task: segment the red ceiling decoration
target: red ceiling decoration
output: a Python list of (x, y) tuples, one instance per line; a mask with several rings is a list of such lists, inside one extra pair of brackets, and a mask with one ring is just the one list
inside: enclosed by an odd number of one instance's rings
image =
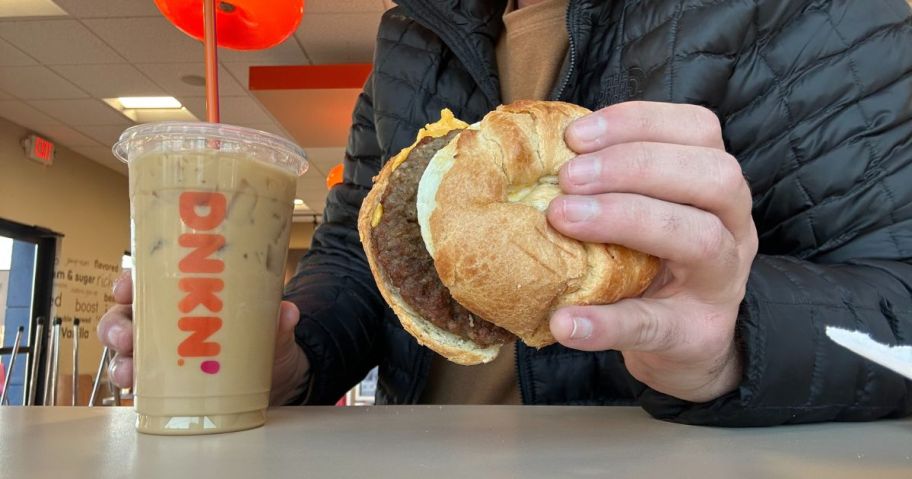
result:
[[(282, 43), (286, 39), (296, 30), (303, 16), (304, 8), (304, 0), (231, 0), (229, 1), (216, 1), (217, 42), (219, 46), (239, 50), (251, 50), (266, 49)], [(190, 36), (199, 40), (203, 39), (203, 0), (155, 0), (156, 5), (166, 18), (178, 28)]]

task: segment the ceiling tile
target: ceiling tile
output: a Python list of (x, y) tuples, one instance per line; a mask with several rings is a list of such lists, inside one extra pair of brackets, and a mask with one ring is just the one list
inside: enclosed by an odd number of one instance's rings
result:
[[(196, 86), (185, 83), (180, 78), (186, 75), (204, 75), (204, 65), (202, 61), (187, 63), (167, 63), (139, 64), (135, 66), (171, 96), (205, 96), (205, 86)], [(219, 68), (219, 88), (221, 96), (242, 96), (247, 94), (247, 90), (240, 85), (224, 66)]]
[[(223, 62), (246, 62), (264, 65), (293, 65), (308, 64), (308, 60), (295, 39), (290, 36), (286, 41), (274, 47), (263, 50), (247, 50), (243, 51), (227, 49), (224, 48), (219, 50), (219, 60)], [(337, 30), (336, 34), (338, 37), (339, 33)]]
[(69, 127), (65, 126), (44, 126), (34, 129), (38, 132), (54, 140), (58, 143), (68, 147), (85, 146), (100, 146), (96, 141)]
[(70, 149), (83, 156), (99, 163), (107, 167), (124, 175), (127, 175), (127, 166), (113, 155), (109, 147), (101, 146), (87, 146), (83, 147), (72, 147)]
[(0, 88), (13, 96), (24, 99), (42, 99), (83, 98), (88, 96), (74, 85), (44, 66), (21, 66), (19, 67), (8, 67), (0, 68)]
[(301, 198), (309, 208), (310, 211), (319, 216), (323, 214), (325, 203), (325, 195), (318, 199), (313, 198), (307, 199)]
[(0, 36), (24, 52), (45, 64), (74, 64), (113, 63), (124, 62), (119, 55), (77, 20), (56, 20), (25, 21), (13, 22), (0, 22)]
[(319, 147), (340, 147), (347, 144), (352, 118), (352, 111), (361, 89), (308, 89), (306, 90), (259, 90), (252, 92), (258, 100), (270, 113), (295, 139), (299, 144), (306, 148)]
[[(305, 16), (295, 35), (314, 64), (349, 63), (368, 63), (372, 61), (374, 46), (381, 14), (377, 12), (370, 13), (337, 13), (317, 14)], [(339, 35), (339, 31), (344, 31), (345, 35)]]
[(256, 64), (246, 63), (223, 63), (222, 67), (228, 70), (236, 81), (245, 89), (249, 89), (249, 67)]
[(321, 172), (312, 166), (311, 166), (304, 175), (301, 176), (298, 180), (298, 194), (306, 194), (310, 193), (317, 194), (324, 192), (326, 189), (325, 180), (326, 176)]
[[(322, 211), (325, 205), (325, 199), (328, 192), (325, 182), (325, 178), (314, 174), (314, 171), (308, 170), (298, 181), (295, 197), (302, 199), (311, 209), (318, 211)], [(304, 179), (309, 178), (317, 178), (320, 182), (310, 182)]]
[(55, 16), (67, 15), (62, 9), (51, 0), (31, 0), (27, 1), (15, 0), (10, 1), (0, 1), (0, 17), (32, 17)]
[(347, 13), (358, 12), (382, 12), (384, 8), (383, 0), (308, 0), (305, 5), (305, 16), (309, 14), (326, 13), (336, 13), (343, 12)]
[[(296, 197), (302, 199), (310, 208), (318, 211), (322, 211), (325, 205), (326, 198), (328, 191), (323, 178), (320, 178), (320, 185), (312, 185), (299, 183), (297, 188)], [(313, 173), (309, 171), (303, 176), (306, 177)]]
[[(321, 206), (325, 201), (325, 196), (327, 192), (325, 176), (321, 174), (315, 169), (309, 169), (303, 176), (299, 178), (296, 190), (296, 196), (302, 199), (312, 207)], [(318, 198), (320, 201), (308, 201), (314, 198)]]
[(92, 99), (81, 99), (77, 100), (42, 100), (30, 102), (32, 106), (60, 120), (70, 126), (119, 125), (127, 126), (131, 124), (130, 120), (100, 100)]
[(200, 62), (204, 55), (202, 44), (186, 35), (172, 25), (162, 16), (152, 17), (99, 19), (89, 19), (83, 21), (93, 32), (114, 48), (129, 61), (134, 63)]
[(306, 173), (299, 180), (299, 184), (312, 187), (319, 191), (325, 188), (325, 179), (327, 175), (326, 172), (319, 168), (317, 164), (313, 161), (312, 155), (308, 154), (307, 159), (309, 163), (309, 167)]
[(222, 117), (226, 122), (232, 122), (240, 124), (255, 124), (270, 123), (274, 122), (273, 118), (265, 111), (253, 97), (249, 96), (243, 97), (228, 97), (220, 99), (220, 109)]
[(298, 181), (297, 195), (306, 201), (305, 197), (323, 197), (327, 191), (326, 186), (326, 175), (323, 174), (316, 169), (311, 167)]
[(54, 0), (57, 4), (73, 17), (84, 18), (125, 17), (148, 16), (157, 16), (162, 15), (152, 0)]
[[(328, 192), (326, 185), (325, 177), (313, 169), (309, 169), (298, 181), (296, 189), (296, 197), (301, 199), (310, 207), (314, 209), (318, 209), (322, 211), (325, 203), (325, 199)], [(308, 178), (314, 179), (317, 181), (310, 181), (305, 179)]]
[(189, 97), (179, 96), (177, 98), (185, 108), (187, 108), (192, 114), (198, 118), (206, 118), (205, 101), (205, 97)]
[(306, 148), (305, 150), (309, 162), (318, 168), (324, 177), (328, 173), (330, 169), (344, 160), (345, 151), (345, 147), (328, 147), (326, 148)]
[[(220, 114), (222, 122), (237, 125), (251, 125), (273, 123), (274, 121), (256, 101), (250, 96), (243, 97), (224, 97), (220, 98)], [(187, 108), (198, 118), (206, 118), (205, 97), (178, 97), (182, 104)]]
[(120, 135), (126, 128), (126, 126), (114, 125), (98, 125), (94, 126), (88, 125), (75, 127), (75, 129), (103, 145), (110, 147), (118, 140)]
[(55, 66), (51, 68), (93, 96), (99, 98), (110, 98), (124, 96), (154, 96), (167, 94), (164, 90), (151, 81), (132, 65), (124, 64), (116, 64), (112, 65), (75, 65)]
[(4, 40), (0, 39), (0, 66), (10, 66), (37, 65), (36, 61), (20, 50)]
[[(302, 184), (299, 179), (295, 197), (303, 200), (308, 207), (313, 210), (322, 212), (325, 206), (326, 198), (328, 191), (325, 185), (325, 180), (320, 186), (311, 186)], [(305, 177), (311, 174), (309, 171), (303, 176)]]
[(20, 125), (33, 130), (43, 126), (53, 125), (62, 126), (60, 121), (36, 109), (22, 101), (16, 100), (8, 100), (4, 101), (0, 101), (0, 116)]

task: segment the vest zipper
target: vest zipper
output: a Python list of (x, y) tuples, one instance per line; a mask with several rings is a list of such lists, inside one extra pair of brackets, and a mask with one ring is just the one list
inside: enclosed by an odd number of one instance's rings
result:
[(514, 344), (514, 358), (515, 364), (516, 378), (518, 382), (520, 395), (521, 399), (521, 404), (528, 404), (527, 399), (528, 396), (525, 389), (525, 382), (521, 374), (520, 367), (520, 345), (518, 339)]
[(557, 93), (553, 98), (560, 101), (566, 89), (574, 72), (577, 54), (576, 49), (576, 43), (574, 39), (574, 33), (576, 30), (577, 16), (573, 15), (574, 9), (574, 2), (571, 1), (567, 8), (567, 12), (565, 16), (565, 21), (568, 34), (569, 46), (568, 44), (569, 54), (569, 66), (561, 82), (561, 85)]
[(414, 1), (402, 2), (398, 5), (403, 8), (424, 26), (435, 33), (463, 64), (468, 72), (490, 103), (489, 109), (493, 110), (501, 102), (499, 85), (494, 84), (479, 72), (488, 71), (482, 60), (467, 43), (462, 32), (450, 27), (452, 20), (443, 15), (435, 9), (427, 5), (425, 1)]

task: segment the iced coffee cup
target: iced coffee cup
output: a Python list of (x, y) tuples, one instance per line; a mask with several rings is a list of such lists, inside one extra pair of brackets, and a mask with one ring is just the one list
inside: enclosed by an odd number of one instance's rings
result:
[(264, 424), (269, 395), (274, 345), (297, 179), (307, 168), (304, 153), (293, 143), (269, 133), (224, 124), (167, 122), (141, 125), (126, 129), (113, 149), (116, 156), (128, 163), (133, 256), (135, 404), (138, 431), (156, 434), (206, 434), (248, 429)]

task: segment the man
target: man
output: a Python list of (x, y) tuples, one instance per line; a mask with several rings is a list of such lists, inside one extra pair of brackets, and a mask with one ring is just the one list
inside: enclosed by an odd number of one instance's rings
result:
[[(379, 30), (373, 73), (356, 105), (345, 165), (345, 181), (330, 192), (324, 219), (283, 303), (274, 378), (273, 402), (331, 404), (374, 366), (380, 364), (379, 403), (456, 402), (551, 404), (639, 404), (656, 417), (689, 423), (727, 425), (763, 425), (830, 420), (864, 420), (912, 413), (912, 383), (837, 347), (822, 334), (827, 324), (862, 330), (885, 342), (912, 341), (912, 77), (912, 31), (908, 6), (901, 0), (858, 1), (696, 0), (527, 2), (399, 0), (399, 6), (385, 14)], [(598, 111), (570, 126), (565, 140), (579, 155), (560, 172), (563, 195), (551, 203), (547, 218), (555, 229), (579, 240), (622, 244), (663, 258), (662, 273), (642, 297), (613, 305), (563, 308), (553, 315), (550, 328), (561, 344), (535, 351), (520, 344), (493, 364), (468, 368), (450, 365), (417, 344), (401, 327), (376, 290), (354, 228), (358, 209), (382, 163), (413, 140), (415, 132), (446, 106), (471, 124), (499, 104), (522, 98), (558, 98)], [(119, 383), (131, 381), (129, 324), (123, 307), (111, 311), (100, 326), (99, 335), (122, 354), (113, 373)], [(128, 282), (116, 291), (119, 302), (130, 303)]]

